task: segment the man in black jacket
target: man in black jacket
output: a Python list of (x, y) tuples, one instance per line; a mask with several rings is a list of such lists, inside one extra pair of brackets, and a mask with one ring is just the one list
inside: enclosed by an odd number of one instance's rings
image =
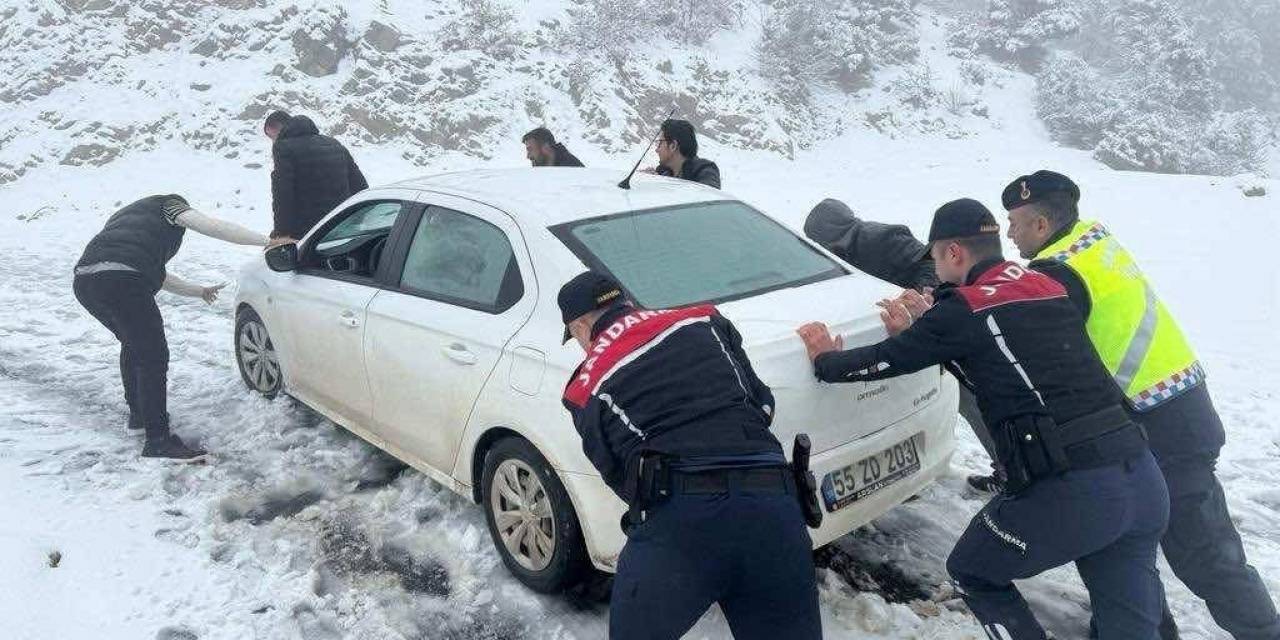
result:
[(565, 387), (564, 402), (581, 437), (584, 451), (607, 485), (630, 507), (624, 528), (629, 538), (619, 559), (611, 603), (610, 636), (614, 639), (674, 640), (686, 632), (711, 604), (718, 601), (736, 639), (818, 640), (821, 636), (811, 544), (782, 449), (768, 429), (774, 412), (772, 391), (755, 375), (736, 328), (710, 305), (671, 310), (640, 310), (628, 303), (618, 282), (588, 271), (565, 284), (557, 297), (566, 327), (565, 340), (574, 338), (588, 354)]
[(891, 337), (880, 343), (845, 351), (821, 323), (800, 328), (818, 377), (826, 382), (857, 382), (895, 377), (951, 361), (965, 377), (993, 431), (997, 454), (1009, 477), (1004, 494), (993, 498), (973, 519), (948, 558), (947, 568), (963, 598), (993, 640), (1043, 640), (1046, 636), (1013, 583), (1074, 560), (1090, 595), (1092, 609), (1103, 639), (1156, 639), (1163, 593), (1155, 563), (1156, 548), (1169, 514), (1165, 484), (1140, 428), (1128, 419), (1109, 375), (1090, 345), (1081, 319), (1061, 286), (1050, 278), (1002, 259), (998, 225), (989, 211), (975, 200), (958, 200), (945, 205), (936, 212), (929, 236), (930, 251), (943, 284), (937, 291), (937, 303), (913, 320), (899, 301), (884, 301), (882, 315)]
[(660, 135), (655, 149), (659, 159), (659, 166), (653, 171), (659, 175), (676, 177), (704, 184), (717, 189), (721, 187), (720, 173), (715, 162), (698, 157), (698, 144), (694, 128), (687, 120), (668, 119), (663, 122), (660, 129)]
[(559, 167), (584, 167), (583, 163), (575, 156), (561, 143), (557, 142), (553, 134), (547, 128), (539, 127), (528, 132), (521, 138), (526, 150), (526, 157), (534, 167), (554, 166)]
[(145, 433), (144, 457), (191, 461), (205, 460), (206, 451), (189, 446), (171, 432), (167, 404), (167, 373), (170, 356), (163, 321), (155, 297), (160, 290), (214, 302), (223, 285), (201, 286), (186, 281), (167, 271), (167, 265), (180, 249), (188, 229), (210, 237), (241, 245), (266, 246), (267, 237), (234, 224), (197, 212), (178, 194), (147, 196), (115, 212), (87, 245), (74, 270), (73, 292), (83, 307), (121, 342), (119, 364), (124, 395), (129, 412), (128, 429)]
[[(292, 241), (301, 238), (336, 206), (354, 194), (369, 187), (367, 181), (347, 149), (332, 137), (321, 135), (313, 121), (305, 116), (291, 116), (274, 138), (272, 150), (274, 165), (272, 173), (272, 187), (274, 226), (271, 235), (275, 243)], [(274, 127), (269, 121), (264, 127), (269, 136)]]

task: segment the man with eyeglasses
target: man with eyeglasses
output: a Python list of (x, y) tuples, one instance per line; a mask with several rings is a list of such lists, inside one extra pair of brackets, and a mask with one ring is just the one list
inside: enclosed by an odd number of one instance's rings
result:
[(656, 149), (660, 165), (653, 171), (659, 175), (674, 177), (701, 183), (717, 189), (721, 188), (721, 180), (718, 166), (713, 162), (698, 156), (698, 144), (694, 128), (687, 120), (667, 119), (662, 123)]

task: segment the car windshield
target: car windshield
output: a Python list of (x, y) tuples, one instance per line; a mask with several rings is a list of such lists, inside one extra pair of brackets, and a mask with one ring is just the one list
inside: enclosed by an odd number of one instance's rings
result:
[(739, 201), (716, 201), (611, 215), (559, 225), (551, 229), (578, 257), (593, 268), (613, 275), (640, 306), (656, 309), (735, 300), (782, 288), (798, 286), (845, 275), (845, 269), (803, 241), (795, 233)]

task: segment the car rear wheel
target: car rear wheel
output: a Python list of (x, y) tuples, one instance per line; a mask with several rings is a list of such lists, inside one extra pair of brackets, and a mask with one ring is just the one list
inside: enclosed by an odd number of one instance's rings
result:
[(558, 592), (574, 585), (584, 577), (590, 567), (578, 519), (563, 484), (549, 464), (530, 442), (520, 438), (507, 438), (496, 443), (486, 455), (482, 478), (482, 493), (487, 523), (494, 543), (505, 565), (520, 581), (533, 590), (544, 593)]
[(243, 380), (248, 387), (269, 398), (275, 397), (282, 388), (282, 376), (278, 358), (265, 324), (253, 309), (246, 309), (237, 315), (235, 330), (235, 350), (238, 367)]

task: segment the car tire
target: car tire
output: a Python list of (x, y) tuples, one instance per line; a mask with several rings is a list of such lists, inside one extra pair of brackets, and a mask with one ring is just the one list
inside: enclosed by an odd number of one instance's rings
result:
[(490, 534), (505, 566), (527, 587), (541, 593), (557, 593), (574, 586), (586, 576), (591, 568), (579, 522), (568, 494), (555, 471), (531, 443), (521, 438), (506, 438), (494, 444), (485, 457), (482, 478), (482, 501)]
[(268, 398), (274, 398), (283, 388), (283, 377), (276, 352), (265, 324), (257, 313), (252, 308), (247, 308), (237, 314), (234, 333), (234, 344), (236, 361), (243, 381), (251, 389)]

